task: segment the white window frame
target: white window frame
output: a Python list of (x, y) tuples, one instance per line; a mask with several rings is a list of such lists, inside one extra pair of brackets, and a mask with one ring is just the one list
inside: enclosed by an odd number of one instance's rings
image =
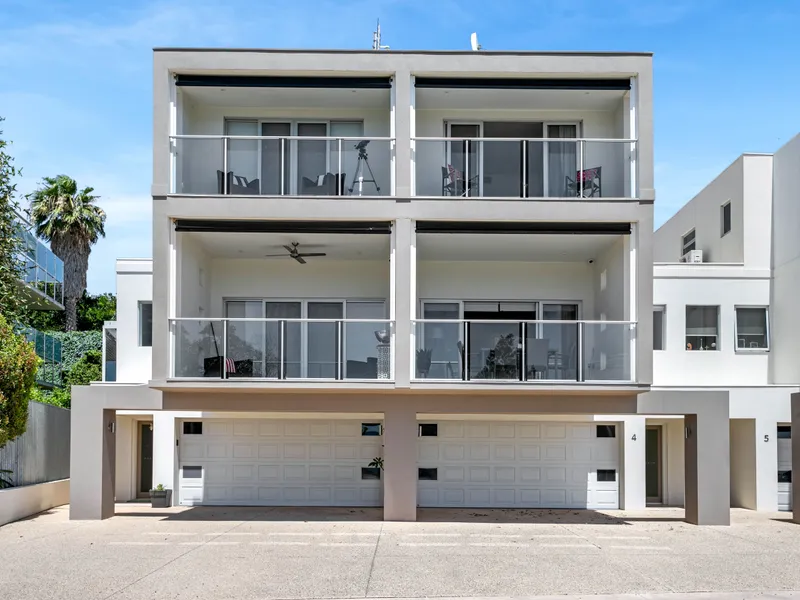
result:
[[(692, 228), (685, 233), (681, 237), (682, 250), (680, 256), (683, 257), (689, 252), (697, 248), (697, 239), (696, 228)], [(686, 242), (686, 238), (691, 234), (694, 234), (693, 240), (689, 243)], [(688, 245), (692, 245), (692, 248), (687, 250)]]
[[(771, 344), (770, 333), (769, 307), (761, 305), (736, 305), (734, 308), (734, 351), (737, 353), (762, 353), (769, 352)], [(738, 343), (739, 339), (738, 324), (738, 309), (756, 309), (763, 310), (765, 314), (765, 327), (766, 347), (762, 348), (740, 348)]]
[[(137, 321), (138, 347), (152, 347), (153, 343), (152, 329), (153, 307), (153, 301), (139, 301), (137, 308)], [(150, 344), (148, 345), (143, 344), (143, 317), (142, 310), (144, 305), (149, 305), (151, 312), (151, 321)]]
[(653, 312), (660, 312), (662, 316), (661, 317), (661, 333), (662, 347), (657, 349), (654, 346), (653, 351), (665, 351), (667, 348), (667, 321), (666, 323), (667, 315), (667, 309), (666, 305), (653, 305)]
[[(722, 349), (721, 336), (721, 305), (691, 304), (687, 304), (684, 308), (684, 352), (718, 352)], [(687, 347), (686, 337), (690, 337), (687, 331), (686, 312), (688, 308), (716, 308), (716, 348), (704, 350), (698, 349), (689, 350)], [(704, 337), (702, 336), (690, 336), (693, 337)]]
[[(720, 226), (721, 238), (725, 236), (732, 231), (732, 215), (731, 200), (729, 200), (720, 206)], [(725, 216), (724, 216), (726, 208), (730, 210), (730, 227), (726, 232), (725, 227)]]

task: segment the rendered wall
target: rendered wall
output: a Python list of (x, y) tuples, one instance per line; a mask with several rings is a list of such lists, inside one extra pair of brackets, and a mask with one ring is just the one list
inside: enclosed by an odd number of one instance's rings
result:
[(38, 513), (68, 503), (70, 498), (70, 479), (65, 479), (57, 481), (0, 490), (0, 526)]
[(141, 345), (139, 333), (139, 307), (142, 302), (152, 302), (153, 296), (152, 260), (148, 259), (122, 259), (117, 262), (117, 381), (123, 383), (136, 383), (145, 382), (150, 379), (152, 358), (151, 347)]

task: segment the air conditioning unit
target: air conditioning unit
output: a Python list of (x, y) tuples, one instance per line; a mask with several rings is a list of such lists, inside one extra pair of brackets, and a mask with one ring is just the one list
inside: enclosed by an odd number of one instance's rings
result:
[(693, 250), (688, 252), (681, 257), (681, 262), (695, 264), (699, 263), (703, 263), (703, 250)]

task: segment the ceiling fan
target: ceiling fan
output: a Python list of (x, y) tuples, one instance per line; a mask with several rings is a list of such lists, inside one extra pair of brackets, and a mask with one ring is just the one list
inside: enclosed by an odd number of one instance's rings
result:
[(289, 257), (295, 260), (301, 264), (307, 264), (307, 261), (303, 258), (312, 257), (319, 257), (326, 256), (326, 253), (302, 253), (298, 250), (299, 242), (292, 242), (291, 246), (287, 245), (282, 246), (289, 254), (268, 254), (264, 257)]

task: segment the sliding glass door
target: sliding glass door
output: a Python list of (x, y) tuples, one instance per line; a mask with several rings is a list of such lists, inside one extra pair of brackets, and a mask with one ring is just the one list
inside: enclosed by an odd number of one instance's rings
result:
[[(578, 167), (577, 146), (575, 142), (561, 142), (547, 141), (547, 197), (568, 197), (577, 195), (576, 180)], [(577, 126), (573, 124), (559, 125), (547, 124), (547, 139), (577, 138)]]
[[(286, 139), (261, 140), (261, 187), (263, 195), (280, 195), (290, 193), (290, 151), (291, 141)], [(261, 124), (261, 136), (283, 137), (291, 135), (291, 122), (266, 122)]]

